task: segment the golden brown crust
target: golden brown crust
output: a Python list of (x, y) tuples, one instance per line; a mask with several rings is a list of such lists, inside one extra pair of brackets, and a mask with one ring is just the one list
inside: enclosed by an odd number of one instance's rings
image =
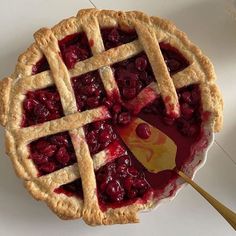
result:
[(157, 39), (155, 36), (155, 32), (152, 28), (148, 28), (144, 25), (140, 23), (136, 23), (136, 27), (139, 38), (140, 41), (144, 48), (144, 50), (148, 56), (151, 65), (155, 76), (160, 93), (162, 96), (164, 101), (165, 101), (167, 97), (169, 101), (166, 107), (167, 113), (169, 115), (179, 116), (179, 108), (178, 99), (175, 87), (174, 86), (173, 81), (171, 78), (163, 58)]
[[(159, 201), (151, 197), (145, 205), (137, 202), (129, 206), (116, 209), (108, 209), (103, 213), (99, 207), (96, 192), (96, 184), (94, 170), (100, 167), (106, 163), (106, 149), (91, 158), (87, 144), (81, 127), (99, 117), (105, 119), (110, 115), (101, 107), (93, 110), (78, 113), (70, 78), (98, 69), (106, 91), (109, 95), (113, 90), (119, 95), (118, 87), (114, 79), (110, 65), (131, 57), (144, 50), (149, 59), (158, 83), (158, 87), (153, 83), (147, 88), (152, 90), (153, 96), (157, 93), (169, 98), (167, 103), (173, 108), (174, 113), (178, 114), (178, 101), (175, 89), (194, 83), (199, 83), (202, 96), (203, 111), (210, 111), (215, 132), (221, 129), (223, 121), (222, 115), (223, 103), (219, 89), (215, 84), (215, 75), (213, 67), (208, 58), (202, 54), (199, 48), (192, 44), (184, 33), (178, 30), (171, 22), (155, 17), (149, 17), (143, 13), (135, 11), (129, 12), (89, 9), (85, 9), (78, 12), (77, 16), (62, 21), (51, 29), (42, 28), (35, 33), (35, 42), (19, 57), (14, 74), (9, 78), (0, 81), (0, 123), (6, 127), (6, 148), (17, 174), (25, 181), (25, 186), (36, 199), (45, 201), (52, 210), (62, 219), (73, 219), (82, 217), (86, 223), (93, 225), (138, 222), (137, 211), (151, 208)], [(38, 177), (36, 169), (32, 161), (28, 158), (29, 154), (27, 144), (33, 140), (43, 136), (60, 132), (65, 130), (69, 131), (76, 154), (78, 163), (44, 176)], [(47, 87), (54, 84), (58, 88), (64, 112), (66, 116), (56, 120), (44, 123), (39, 127), (20, 128), (22, 113), (22, 104), (26, 91)], [(89, 39), (93, 39), (95, 43), (91, 50), (93, 57), (77, 63), (74, 68), (68, 71), (59, 54), (58, 41), (66, 36), (83, 30)], [(135, 28), (139, 36), (139, 40), (105, 51), (100, 32), (100, 27), (117, 26), (124, 28)], [(190, 61), (190, 66), (173, 76), (173, 81), (169, 76), (161, 55), (158, 43), (162, 41), (167, 42), (177, 48)], [(64, 184), (71, 182), (81, 177), (83, 186), (84, 200), (73, 197), (68, 197), (63, 194), (56, 194), (54, 190)], [(51, 70), (32, 76), (32, 67), (41, 59), (44, 54), (47, 58)], [(145, 95), (143, 90), (135, 99), (127, 105), (133, 106), (143, 99)]]
[(9, 106), (9, 99), (11, 87), (12, 79), (8, 77), (0, 81), (0, 124), (4, 127), (7, 121)]

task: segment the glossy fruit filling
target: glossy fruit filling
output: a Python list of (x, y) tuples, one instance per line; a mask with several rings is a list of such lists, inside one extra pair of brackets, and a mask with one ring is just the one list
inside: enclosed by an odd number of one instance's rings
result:
[[(68, 69), (69, 69), (73, 68), (76, 62), (84, 60), (92, 56), (92, 55), (89, 43), (86, 34), (83, 32), (79, 33), (76, 33), (68, 36), (64, 38), (58, 42), (60, 50), (61, 55), (64, 62)], [(38, 61), (32, 68), (32, 75), (37, 74), (50, 69), (46, 58), (44, 57)]]
[(138, 37), (136, 31), (132, 29), (123, 29), (120, 27), (115, 27), (117, 28), (112, 27), (110, 28), (105, 28), (101, 29), (101, 33), (104, 44), (104, 46), (106, 50), (131, 42), (137, 39)]
[(83, 191), (82, 186), (81, 179), (78, 179), (70, 183), (66, 184), (65, 184), (54, 190), (57, 194), (62, 194), (62, 193), (68, 196), (69, 197), (75, 196), (81, 199), (83, 199)]
[(98, 121), (87, 125), (84, 128), (86, 139), (87, 142), (90, 150), (90, 152), (92, 155), (104, 149), (110, 144), (116, 140), (117, 140), (117, 136), (113, 129), (113, 127), (109, 121)]
[(95, 108), (102, 105), (104, 99), (106, 95), (100, 76), (98, 72), (99, 71), (95, 71), (76, 77), (72, 78), (72, 84), (74, 91), (76, 99), (78, 111), (82, 111)]
[[(58, 92), (54, 86), (50, 88), (42, 89), (34, 91), (29, 91), (26, 95), (26, 97), (23, 103), (23, 112), (22, 127), (34, 125), (62, 117), (63, 116), (63, 112)], [(101, 103), (102, 96), (104, 96), (104, 91), (102, 83), (100, 78), (97, 72), (91, 72), (89, 73), (72, 79), (72, 83), (75, 90), (76, 99), (78, 108), (81, 111), (99, 106)], [(84, 32), (80, 33), (77, 33), (66, 37), (58, 42), (61, 52), (62, 57), (66, 65), (69, 69), (73, 68), (76, 62), (87, 59), (92, 56), (88, 41), (88, 40)], [(33, 75), (44, 71), (49, 69), (48, 63), (45, 57), (44, 57), (36, 63), (32, 68), (32, 73)]]
[(51, 88), (42, 89), (34, 91), (30, 91), (25, 95), (26, 97), (23, 103), (23, 112), (22, 127), (25, 127), (42, 123), (62, 117), (64, 115), (63, 112), (59, 94), (55, 87), (49, 87)]
[(140, 137), (142, 139), (147, 139), (151, 136), (151, 132), (150, 125), (149, 125), (146, 123), (140, 123), (136, 128), (136, 130), (135, 130), (138, 137)]
[(40, 176), (51, 173), (55, 171), (70, 165), (76, 162), (76, 158), (74, 150), (69, 134), (66, 132), (60, 133), (53, 135), (41, 138), (29, 144), (30, 154), (30, 159), (32, 159), (38, 171)]
[(70, 35), (59, 41), (59, 45), (61, 52), (62, 57), (68, 69), (69, 69), (73, 68), (76, 62), (85, 60), (86, 59), (92, 56), (92, 55), (87, 37), (85, 33), (81, 32), (82, 33), (78, 33), (71, 35)]
[(114, 161), (109, 163), (101, 168), (96, 172), (96, 177), (98, 192), (98, 197), (100, 205), (104, 209), (109, 206), (112, 207), (117, 207), (129, 204), (133, 201), (139, 198), (145, 198), (145, 194), (146, 196), (152, 188), (145, 178), (145, 172), (143, 166), (137, 166), (132, 160), (132, 155), (127, 153), (127, 155), (124, 155), (118, 158)]
[(184, 69), (189, 66), (189, 63), (185, 58), (177, 49), (173, 47), (169, 44), (164, 42), (161, 42), (159, 45), (163, 56), (168, 69), (171, 75), (176, 73)]
[(34, 75), (40, 73), (44, 71), (49, 70), (49, 65), (46, 58), (45, 57), (45, 56), (35, 64), (32, 68), (32, 75)]
[(118, 86), (123, 100), (130, 100), (137, 96), (138, 93), (145, 87), (155, 80), (151, 66), (145, 53), (141, 53), (131, 58), (121, 62), (114, 64), (112, 68), (113, 68), (116, 81)]
[(179, 118), (175, 119), (171, 118), (166, 115), (165, 107), (163, 101), (160, 97), (158, 98), (151, 104), (146, 107), (140, 112), (139, 117), (162, 131), (166, 134), (173, 140), (174, 140), (177, 146), (176, 164), (179, 169), (185, 162), (190, 161), (191, 155), (191, 149), (201, 136), (201, 125), (202, 121), (201, 112), (201, 104), (200, 93), (198, 85), (191, 85), (177, 91), (179, 99), (180, 107), (181, 114)]
[[(114, 143), (119, 143), (122, 147), (122, 156), (118, 155), (116, 159), (108, 157), (109, 162), (95, 172), (96, 178), (98, 199), (101, 207), (104, 211), (108, 206), (114, 208), (130, 204), (137, 200), (144, 203), (151, 192), (158, 195), (168, 183), (177, 177), (173, 170), (163, 171), (156, 174), (149, 172), (134, 156), (122, 142), (116, 130), (117, 126), (128, 126), (132, 119), (132, 113), (125, 106), (126, 102), (136, 97), (141, 90), (155, 80), (149, 61), (145, 53), (141, 53), (129, 59), (112, 65), (113, 72), (123, 101), (122, 106), (118, 100), (108, 98), (100, 77), (97, 71), (88, 73), (71, 79), (76, 99), (78, 110), (83, 111), (103, 105), (109, 109), (112, 119), (105, 121), (98, 121), (84, 126), (85, 136), (92, 156), (102, 150), (111, 148)], [(181, 115), (177, 120), (167, 116), (162, 98), (158, 97), (150, 104), (143, 108), (137, 116), (167, 134), (177, 145), (176, 165), (178, 169), (193, 158), (193, 148), (202, 137), (201, 128), (202, 119), (200, 93), (198, 85), (191, 85), (177, 91), (180, 105)], [(47, 174), (76, 162), (74, 151), (68, 134), (58, 134), (37, 140), (30, 144), (30, 157), (34, 162), (41, 175)], [(59, 42), (62, 57), (68, 68), (72, 68), (77, 61), (88, 59), (91, 55), (88, 41), (83, 32), (67, 37)], [(101, 30), (105, 48), (109, 49), (137, 39), (137, 33), (133, 30), (126, 30), (119, 28), (106, 28)], [(159, 43), (166, 64), (171, 75), (184, 69), (190, 64), (179, 51), (167, 43)], [(69, 196), (76, 196), (83, 199), (81, 180), (76, 180), (71, 183), (60, 186), (55, 192)], [(150, 126), (143, 122), (135, 130), (136, 134), (143, 139), (148, 139), (150, 135)], [(33, 101), (29, 109), (29, 116), (25, 115), (25, 122), (28, 126), (35, 108)], [(33, 73), (39, 73), (47, 66), (41, 62), (35, 66)], [(95, 43), (90, 40), (90, 47)], [(39, 115), (36, 120), (41, 120)]]

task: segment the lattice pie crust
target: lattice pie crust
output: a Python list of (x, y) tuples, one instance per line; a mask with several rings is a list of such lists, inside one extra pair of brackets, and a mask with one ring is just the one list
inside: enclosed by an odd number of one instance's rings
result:
[[(192, 84), (199, 84), (201, 93), (203, 111), (211, 112), (211, 120), (214, 131), (219, 131), (222, 125), (222, 100), (218, 88), (215, 84), (215, 77), (213, 66), (200, 50), (189, 41), (184, 33), (180, 31), (170, 22), (156, 17), (150, 17), (140, 12), (120, 12), (104, 10), (89, 9), (79, 11), (77, 16), (62, 21), (51, 29), (43, 28), (34, 34), (35, 41), (26, 52), (20, 56), (14, 74), (0, 81), (0, 121), (6, 130), (6, 145), (7, 153), (11, 158), (17, 173), (24, 181), (26, 187), (36, 199), (45, 201), (52, 210), (63, 219), (83, 218), (86, 223), (93, 225), (138, 222), (137, 212), (151, 207), (156, 203), (152, 196), (146, 204), (135, 203), (131, 205), (115, 209), (109, 209), (104, 212), (100, 210), (96, 193), (96, 184), (94, 171), (106, 163), (106, 150), (101, 151), (91, 158), (82, 127), (92, 121), (110, 118), (109, 110), (103, 106), (94, 109), (78, 112), (70, 78), (84, 74), (98, 69), (106, 91), (109, 96), (115, 91), (120, 94), (110, 66), (111, 65), (136, 55), (142, 51), (146, 53), (152, 67), (157, 83), (151, 83), (148, 87), (152, 89), (153, 93), (160, 94), (164, 100), (168, 114), (177, 117), (179, 113), (179, 107), (176, 89)], [(77, 163), (44, 176), (38, 177), (36, 168), (29, 156), (27, 145), (32, 141), (45, 136), (54, 134), (68, 130), (76, 153)], [(39, 125), (27, 127), (21, 127), (22, 105), (26, 92), (47, 87), (55, 84), (59, 92), (63, 109), (65, 116)], [(77, 62), (73, 69), (68, 70), (61, 57), (58, 42), (66, 36), (81, 31), (85, 32), (88, 39), (93, 39), (95, 45), (91, 48), (93, 56), (86, 60)], [(114, 27), (118, 25), (122, 27), (135, 28), (138, 35), (138, 40), (105, 51), (100, 31), (104, 27)], [(171, 78), (163, 59), (158, 42), (162, 41), (169, 43), (179, 50), (190, 63), (188, 67)], [(62, 185), (73, 181), (81, 176), (82, 179), (84, 197), (83, 201), (77, 198), (55, 193), (54, 189)], [(44, 54), (47, 59), (51, 69), (32, 76), (32, 67), (41, 59)], [(148, 88), (144, 88), (136, 98), (126, 106), (134, 106), (143, 96)]]

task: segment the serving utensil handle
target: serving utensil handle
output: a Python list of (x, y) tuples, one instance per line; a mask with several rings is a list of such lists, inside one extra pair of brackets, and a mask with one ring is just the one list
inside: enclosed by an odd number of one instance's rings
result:
[(235, 213), (231, 210), (225, 206), (208, 193), (199, 186), (193, 181), (185, 174), (181, 171), (177, 171), (177, 173), (199, 193), (218, 211), (225, 219), (234, 229), (236, 232), (236, 213)]

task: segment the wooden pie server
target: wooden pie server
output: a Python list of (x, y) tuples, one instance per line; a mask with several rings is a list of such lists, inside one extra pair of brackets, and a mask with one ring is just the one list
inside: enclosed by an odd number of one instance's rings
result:
[[(151, 172), (156, 173), (163, 170), (170, 170), (176, 168), (175, 159), (177, 148), (174, 142), (166, 135), (162, 132), (156, 128), (147, 123), (143, 119), (137, 118), (133, 119), (129, 126), (118, 128), (118, 132), (124, 142), (130, 150), (138, 160), (147, 170)], [(176, 173), (184, 179), (188, 183), (206, 199), (228, 222), (236, 231), (236, 214), (231, 210), (225, 206), (204, 190), (199, 186), (185, 174), (181, 170), (176, 170)], [(149, 131), (150, 136), (148, 137), (141, 138), (137, 135), (136, 130), (137, 126), (141, 127), (139, 125), (148, 124), (150, 133)]]

